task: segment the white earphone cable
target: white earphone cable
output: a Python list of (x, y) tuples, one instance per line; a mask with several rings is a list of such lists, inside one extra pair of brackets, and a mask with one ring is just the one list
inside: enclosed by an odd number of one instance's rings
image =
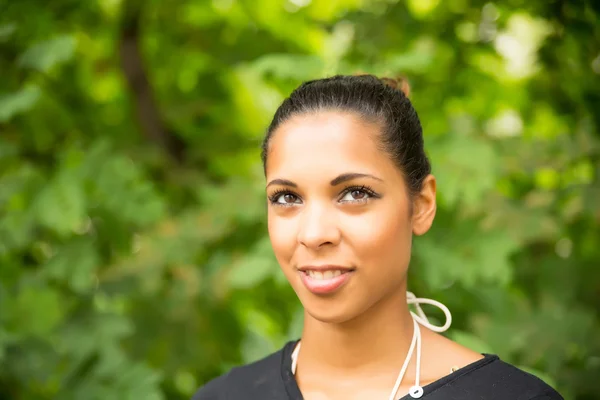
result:
[[(413, 354), (415, 346), (417, 346), (417, 353), (419, 356), (420, 352), (419, 346), (420, 330), (418, 324), (414, 318), (413, 319), (414, 329), (411, 344), (408, 351), (403, 365), (398, 375), (397, 379), (388, 400), (394, 400), (398, 390), (401, 384)], [(416, 370), (417, 383), (420, 370), (417, 364), (417, 372)]]
[[(442, 303), (431, 299), (423, 298), (418, 298), (411, 292), (407, 292), (407, 304), (415, 306), (417, 312), (416, 314), (411, 312), (420, 324), (435, 332), (440, 333), (447, 331), (451, 325), (452, 321), (452, 316), (450, 310)], [(444, 325), (440, 327), (431, 324), (422, 309), (420, 304), (426, 304), (436, 306), (444, 312), (446, 319), (446, 321)]]

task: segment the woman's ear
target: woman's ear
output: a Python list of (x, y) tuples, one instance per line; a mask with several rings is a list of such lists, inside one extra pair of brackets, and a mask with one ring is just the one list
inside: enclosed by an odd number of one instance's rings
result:
[(414, 197), (413, 202), (412, 229), (414, 234), (418, 236), (426, 233), (430, 228), (433, 222), (436, 212), (436, 181), (434, 176), (430, 174), (424, 179), (421, 191)]

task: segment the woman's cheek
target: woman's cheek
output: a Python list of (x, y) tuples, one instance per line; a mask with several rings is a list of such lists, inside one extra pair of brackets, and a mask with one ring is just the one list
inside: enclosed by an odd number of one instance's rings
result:
[(349, 239), (356, 254), (360, 258), (363, 263), (370, 264), (374, 263), (379, 264), (383, 263), (388, 264), (402, 263), (407, 259), (407, 254), (410, 250), (411, 234), (409, 221), (400, 212), (394, 212), (395, 210), (382, 209), (369, 215), (365, 215), (352, 221), (348, 222), (348, 231), (353, 233)]
[(296, 245), (295, 225), (292, 219), (285, 219), (275, 216), (269, 216), (268, 225), (268, 231), (273, 250), (276, 257), (282, 268), (284, 268), (290, 263), (294, 253)]

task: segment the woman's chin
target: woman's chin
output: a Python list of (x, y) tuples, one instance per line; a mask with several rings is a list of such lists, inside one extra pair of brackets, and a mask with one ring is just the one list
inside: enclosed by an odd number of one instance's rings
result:
[(327, 324), (343, 324), (353, 319), (354, 318), (346, 313), (337, 313), (328, 311), (320, 310), (306, 310), (307, 314), (314, 320), (320, 323)]
[(331, 301), (324, 304), (318, 301), (309, 301), (303, 302), (303, 303), (307, 316), (317, 322), (327, 324), (343, 324), (353, 320), (360, 314), (356, 308), (346, 302), (338, 301), (340, 302)]

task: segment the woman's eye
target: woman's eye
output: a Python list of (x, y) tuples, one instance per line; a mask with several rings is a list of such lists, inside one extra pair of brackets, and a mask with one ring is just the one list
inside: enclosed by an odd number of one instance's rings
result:
[(354, 189), (348, 191), (341, 200), (342, 201), (357, 201), (364, 200), (370, 197), (369, 193), (368, 193), (364, 190), (358, 189)]
[(297, 196), (290, 193), (284, 193), (282, 194), (281, 194), (275, 198), (275, 203), (287, 205), (297, 203), (299, 200)]

